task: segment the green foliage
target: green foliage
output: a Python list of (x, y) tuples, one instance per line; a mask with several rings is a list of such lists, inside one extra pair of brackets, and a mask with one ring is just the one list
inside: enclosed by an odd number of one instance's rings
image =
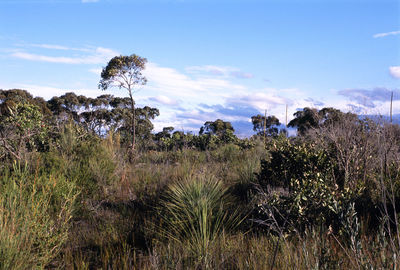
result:
[(311, 108), (305, 107), (302, 111), (298, 111), (294, 114), (295, 118), (288, 123), (288, 127), (297, 127), (298, 131), (300, 135), (305, 135), (308, 130), (330, 125), (335, 124), (342, 121), (345, 116), (349, 117), (350, 115), (354, 120), (358, 117), (354, 114), (350, 113), (344, 113), (339, 110), (330, 107), (319, 110), (315, 108)]
[(290, 127), (297, 127), (299, 134), (305, 134), (305, 132), (311, 128), (317, 128), (319, 124), (318, 110), (314, 108), (310, 108), (306, 107), (302, 111), (298, 111), (292, 115), (296, 117), (288, 123), (289, 128)]
[(258, 133), (256, 134), (262, 136), (264, 135), (264, 124), (265, 126), (265, 135), (268, 136), (277, 136), (278, 134), (278, 130), (277, 126), (281, 125), (279, 121), (279, 119), (272, 115), (267, 117), (266, 117), (259, 114), (251, 117), (252, 122), (254, 131)]
[(224, 231), (232, 229), (238, 225), (240, 221), (238, 213), (229, 211), (230, 203), (227, 189), (223, 187), (222, 183), (216, 179), (203, 177), (198, 177), (194, 178), (187, 178), (182, 181), (170, 185), (166, 195), (161, 204), (161, 216), (163, 228), (161, 232), (167, 239), (187, 244), (190, 249), (199, 259), (203, 259), (209, 255), (210, 247)]
[(3, 120), (5, 124), (11, 126), (15, 126), (17, 130), (17, 134), (21, 136), (24, 133), (29, 133), (27, 134), (33, 133), (43, 137), (44, 129), (43, 116), (38, 107), (34, 105), (23, 103), (18, 103), (14, 108), (10, 108), (10, 115)]
[(245, 142), (243, 143), (234, 135), (232, 130), (227, 130), (223, 133), (220, 133), (220, 135), (208, 134), (193, 135), (186, 139), (188, 145), (203, 151), (208, 150), (214, 150), (226, 144), (235, 144), (242, 145), (245, 147), (251, 147), (251, 144), (249, 144)]
[[(267, 118), (267, 144), (258, 135), (248, 139), (237, 139), (231, 124), (220, 119), (206, 122), (199, 136), (167, 127), (157, 134), (152, 134), (152, 120), (160, 113), (155, 107), (134, 108), (133, 97), (120, 98), (109, 95), (90, 98), (69, 93), (46, 101), (31, 96), (27, 91), (15, 90), (0, 91), (0, 165), (4, 170), (0, 177), (0, 269), (80, 268), (85, 269), (370, 269), (396, 269), (400, 263), (399, 249), (400, 139), (400, 126), (342, 113), (332, 108), (317, 110), (306, 108), (296, 114), (292, 124), (298, 128), (300, 136), (288, 139), (284, 134), (275, 136), (278, 122), (274, 117)], [(124, 57), (116, 57), (104, 70), (103, 89), (113, 86), (133, 90), (140, 82), (145, 61), (135, 67), (127, 65)], [(124, 85), (117, 81), (118, 76), (136, 75), (129, 68), (136, 68), (139, 81)], [(263, 131), (263, 117), (259, 115), (252, 118), (256, 131)], [(138, 142), (134, 160), (128, 147), (134, 137)], [(19, 159), (24, 160), (30, 165), (23, 169), (12, 162)], [(252, 215), (242, 221), (243, 214)], [(255, 222), (268, 230), (259, 229)]]
[(146, 84), (147, 80), (141, 73), (147, 63), (147, 59), (133, 54), (129, 56), (116, 56), (110, 60), (106, 67), (102, 69), (101, 78), (102, 78), (99, 84), (99, 89), (105, 90), (114, 84), (118, 87), (121, 88), (131, 89), (132, 86), (137, 85), (142, 85)]
[(277, 140), (272, 140), (268, 146), (269, 158), (261, 160), (261, 171), (259, 177), (259, 179), (261, 186), (265, 187), (269, 185), (274, 187), (277, 186), (289, 189), (295, 186), (297, 181), (301, 186), (303, 180), (312, 177), (316, 177), (318, 173), (323, 178), (328, 179), (332, 179), (332, 174), (335, 168), (335, 165), (329, 157), (328, 153), (323, 149), (317, 149), (315, 144), (302, 142), (296, 143), (285, 137), (280, 136)]
[(205, 134), (214, 134), (218, 136), (222, 135), (224, 133), (229, 130), (233, 132), (234, 132), (234, 130), (230, 122), (226, 122), (220, 119), (218, 119), (214, 121), (208, 121), (204, 123), (204, 126), (202, 126), (199, 132), (200, 135)]
[(25, 151), (42, 150), (45, 146), (47, 137), (48, 127), (44, 121), (44, 117), (40, 110), (40, 108), (35, 105), (27, 103), (19, 103), (14, 106), (9, 108), (9, 113), (0, 118), (0, 139), (2, 143), (2, 149), (0, 149), (0, 155), (2, 151), (4, 156), (8, 156), (14, 159), (21, 160), (25, 152)]
[[(84, 96), (78, 96), (73, 93), (67, 93), (59, 97), (54, 97), (48, 101), (48, 105), (59, 125), (66, 124), (72, 120), (87, 131), (101, 137), (105, 137), (106, 133), (112, 131), (121, 133), (122, 141), (124, 143), (130, 144), (132, 140), (132, 123), (135, 122), (136, 135), (136, 139), (143, 145), (151, 141), (153, 125), (151, 121), (160, 114), (158, 108), (153, 108), (146, 106), (142, 108), (135, 108), (133, 115), (130, 98), (122, 98), (111, 95), (102, 95), (95, 98), (88, 98)], [(135, 114), (135, 119), (132, 118)]]
[(324, 149), (319, 149), (314, 145), (307, 143), (294, 143), (287, 139), (282, 137), (278, 140), (274, 140), (269, 151), (270, 158), (261, 161), (261, 170), (258, 176), (260, 186), (266, 193), (262, 196), (258, 204), (259, 212), (270, 222), (270, 226), (281, 226), (289, 228), (289, 230), (298, 230), (302, 231), (307, 227), (311, 225), (325, 223), (332, 223), (336, 220), (336, 216), (341, 212), (355, 191), (351, 191), (348, 189), (340, 190), (334, 179), (335, 164)]
[(0, 184), (0, 269), (42, 269), (52, 261), (59, 253), (67, 240), (70, 226), (70, 221), (74, 210), (75, 202), (78, 193), (74, 182), (68, 181), (62, 177), (51, 175), (33, 175), (28, 172), (26, 168), (22, 168), (15, 162), (13, 174), (2, 174)]
[(61, 173), (70, 179), (74, 179), (82, 191), (82, 196), (97, 197), (101, 194), (101, 187), (105, 184), (111, 183), (115, 178), (116, 163), (113, 159), (113, 154), (111, 150), (107, 148), (105, 142), (101, 143), (99, 138), (87, 133), (80, 127), (72, 123), (64, 126), (55, 145), (53, 146), (51, 151), (43, 155), (43, 163), (45, 171)]
[(39, 107), (42, 114), (47, 116), (52, 114), (47, 107), (46, 101), (40, 97), (33, 97), (29, 92), (25, 90), (15, 89), (11, 89), (9, 90), (0, 90), (0, 115), (6, 116), (10, 114), (10, 109), (12, 109), (18, 104), (23, 103), (27, 103)]
[(194, 141), (193, 140), (194, 136), (190, 133), (185, 134), (184, 132), (180, 131), (171, 132), (175, 129), (172, 127), (164, 127), (162, 131), (155, 134), (154, 138), (159, 150), (166, 151), (170, 151), (175, 150), (173, 151), (181, 150), (186, 147), (186, 148), (194, 145)]
[(234, 134), (234, 130), (230, 122), (226, 122), (220, 119), (213, 121), (209, 121), (205, 122), (204, 126), (202, 126), (199, 132), (199, 142), (200, 148), (205, 149), (214, 149), (218, 146), (223, 144), (236, 142), (238, 139)]

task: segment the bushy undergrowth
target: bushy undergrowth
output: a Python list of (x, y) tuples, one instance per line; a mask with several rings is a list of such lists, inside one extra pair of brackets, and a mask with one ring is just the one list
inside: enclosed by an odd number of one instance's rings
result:
[(399, 136), (395, 126), (358, 123), (347, 124), (345, 133), (330, 125), (295, 138), (288, 138), (283, 135), (267, 138), (267, 144), (262, 140), (252, 140), (250, 145), (244, 147), (237, 141), (204, 150), (182, 147), (176, 150), (135, 152), (135, 157), (120, 142), (118, 133), (109, 133), (105, 139), (86, 132), (77, 125), (65, 124), (49, 143), (46, 151), (32, 151), (26, 156), (27, 165), (21, 167), (22, 162), (4, 162), (0, 183), (0, 269), (33, 269), (54, 268), (79, 269), (397, 269), (399, 265), (399, 165)]
[(68, 238), (70, 226), (70, 222), (72, 217), (78, 193), (75, 183), (67, 180), (63, 177), (52, 175), (43, 175), (37, 174), (33, 175), (25, 168), (21, 168), (19, 164), (15, 163), (12, 172), (4, 172), (1, 178), (0, 187), (0, 269), (40, 269), (46, 266), (56, 258), (64, 246)]

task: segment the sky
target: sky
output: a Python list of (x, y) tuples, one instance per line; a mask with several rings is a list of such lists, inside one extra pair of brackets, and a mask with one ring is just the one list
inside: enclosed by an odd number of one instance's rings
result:
[[(360, 114), (372, 114), (389, 115), (390, 92), (394, 93), (393, 114), (400, 114), (400, 1), (395, 0), (223, 0), (0, 0), (0, 89), (25, 89), (35, 96), (40, 96), (46, 99), (69, 92), (94, 97), (104, 94), (98, 87), (101, 71), (113, 56), (135, 54), (148, 59), (144, 73), (148, 80), (147, 85), (135, 89), (134, 97), (138, 106), (150, 106), (160, 109), (160, 116), (154, 120), (155, 132), (172, 125), (176, 130), (197, 132), (205, 122), (220, 119), (231, 122), (238, 136), (252, 136), (251, 116), (265, 113), (277, 116), (285, 125), (287, 104), (289, 122), (293, 117), (293, 113), (305, 107), (331, 107)], [(117, 88), (107, 90), (108, 95), (127, 96), (127, 92)]]

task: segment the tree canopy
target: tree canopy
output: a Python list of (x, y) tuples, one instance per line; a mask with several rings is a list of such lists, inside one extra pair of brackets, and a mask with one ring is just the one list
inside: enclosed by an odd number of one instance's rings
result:
[(320, 110), (313, 108), (305, 107), (304, 109), (293, 114), (295, 118), (289, 122), (288, 127), (297, 127), (298, 131), (300, 135), (304, 135), (309, 129), (316, 128), (323, 126), (325, 126), (336, 123), (342, 120), (345, 115), (349, 115), (355, 117), (357, 115), (350, 113), (344, 113), (337, 109), (331, 107), (327, 107)]
[(203, 124), (205, 125), (201, 127), (199, 133), (200, 135), (205, 134), (218, 135), (216, 136), (222, 135), (228, 131), (229, 130), (233, 132), (234, 132), (234, 128), (233, 128), (231, 123), (229, 122), (224, 121), (220, 119), (218, 119), (214, 121), (208, 121)]
[(268, 136), (274, 136), (278, 135), (278, 126), (280, 126), (281, 125), (278, 118), (272, 115), (267, 117), (266, 117), (259, 114), (255, 116), (252, 116), (251, 118), (253, 126), (253, 130), (259, 135), (263, 136), (264, 134), (264, 121), (265, 123), (265, 135)]

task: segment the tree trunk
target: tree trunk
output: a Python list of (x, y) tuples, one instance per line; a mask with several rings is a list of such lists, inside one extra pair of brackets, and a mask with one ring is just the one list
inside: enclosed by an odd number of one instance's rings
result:
[(132, 146), (132, 151), (134, 151), (135, 147), (135, 142), (136, 144), (135, 140), (136, 132), (136, 126), (135, 128), (136, 124), (135, 113), (135, 107), (133, 103), (132, 105), (133, 121), (133, 131)]
[(136, 133), (135, 126), (136, 122), (135, 115), (135, 108), (134, 101), (132, 95), (131, 89), (129, 89), (129, 93), (131, 101), (131, 107), (133, 120), (132, 118), (132, 144), (131, 148), (132, 152), (132, 154), (135, 148), (135, 137)]

